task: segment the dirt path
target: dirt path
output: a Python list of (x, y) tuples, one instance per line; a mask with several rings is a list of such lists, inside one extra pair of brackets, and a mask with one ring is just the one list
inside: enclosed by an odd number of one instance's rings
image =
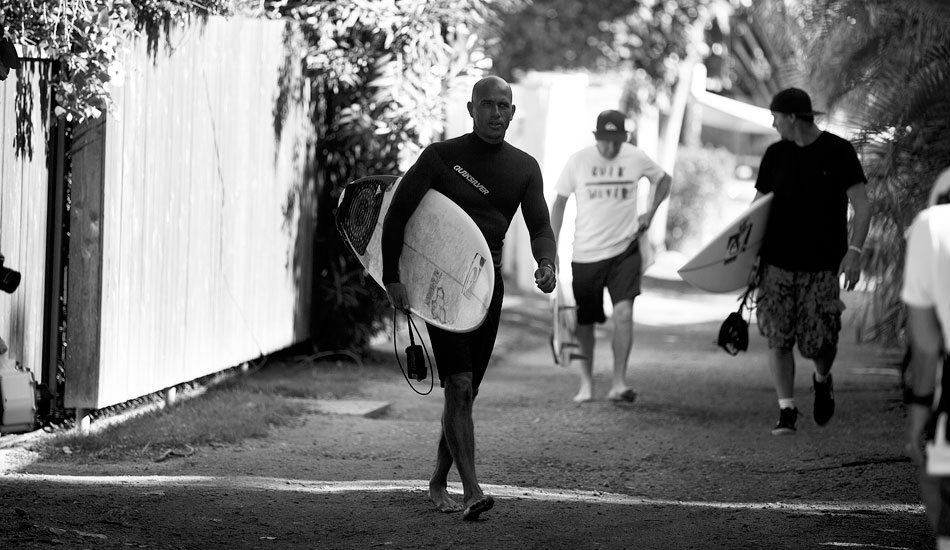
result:
[[(892, 352), (853, 344), (853, 330), (846, 329), (835, 373), (838, 414), (823, 430), (802, 416), (796, 437), (772, 437), (769, 431), (777, 415), (762, 342), (753, 328), (750, 352), (731, 358), (712, 344), (720, 320), (733, 306), (731, 299), (682, 294), (657, 287), (638, 300), (636, 344), (629, 378), (640, 394), (635, 405), (617, 405), (603, 400), (573, 405), (575, 373), (552, 365), (547, 343), (544, 301), (510, 298), (495, 364), (490, 369), (475, 406), (479, 478), (498, 499), (495, 508), (474, 524), (434, 511), (424, 495), (438, 433), (441, 393), (418, 397), (395, 375), (363, 388), (361, 398), (390, 402), (389, 412), (381, 418), (312, 414), (296, 425), (241, 445), (198, 449), (194, 455), (156, 463), (143, 460), (114, 463), (34, 462), (0, 477), (0, 547), (5, 548), (342, 548), (684, 549), (689, 548), (930, 548), (930, 535), (918, 501), (913, 467), (901, 454), (903, 419)], [(811, 411), (808, 368), (801, 368), (796, 393), (803, 411)], [(609, 351), (602, 337), (598, 353), (599, 396), (606, 390)], [(278, 367), (270, 367), (267, 376), (280, 376)]]

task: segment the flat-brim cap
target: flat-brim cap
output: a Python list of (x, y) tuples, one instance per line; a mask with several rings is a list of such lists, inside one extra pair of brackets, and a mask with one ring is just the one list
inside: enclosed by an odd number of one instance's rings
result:
[(812, 103), (809, 95), (803, 90), (796, 88), (787, 88), (777, 93), (773, 98), (769, 108), (770, 111), (786, 114), (803, 115), (821, 115), (825, 112), (813, 110)]
[(608, 110), (600, 113), (598, 116), (594, 133), (595, 139), (599, 140), (616, 141), (626, 141), (628, 137), (628, 133), (626, 127), (626, 115), (619, 111), (613, 110)]

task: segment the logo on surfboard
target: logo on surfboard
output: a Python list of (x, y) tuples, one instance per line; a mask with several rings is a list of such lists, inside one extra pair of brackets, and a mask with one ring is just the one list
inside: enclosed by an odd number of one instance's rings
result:
[(437, 268), (433, 269), (426, 295), (425, 301), (429, 307), (430, 315), (436, 320), (443, 323), (447, 323), (447, 310), (445, 296), (445, 291), (442, 284), (444, 272)]
[(476, 283), (479, 279), (487, 259), (477, 253), (476, 253), (471, 263), (462, 286), (462, 294), (468, 298), (476, 298), (473, 291)]
[(737, 259), (740, 254), (747, 248), (753, 225), (747, 217), (740, 224), (736, 232), (729, 235), (726, 247), (726, 257), (723, 262), (723, 265), (727, 265)]

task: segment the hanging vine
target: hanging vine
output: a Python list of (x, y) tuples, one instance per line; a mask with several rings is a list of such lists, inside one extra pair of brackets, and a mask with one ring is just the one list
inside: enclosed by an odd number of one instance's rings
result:
[(124, 75), (121, 54), (137, 36), (145, 35), (153, 52), (157, 48), (162, 32), (177, 22), (183, 22), (192, 17), (205, 17), (216, 14), (229, 15), (258, 2), (243, 2), (239, 0), (24, 0), (4, 3), (0, 16), (4, 38), (16, 43), (24, 59), (41, 59), (60, 62), (61, 70), (52, 75), (52, 92), (56, 101), (55, 114), (75, 123), (98, 117), (109, 109), (113, 90), (122, 85)]

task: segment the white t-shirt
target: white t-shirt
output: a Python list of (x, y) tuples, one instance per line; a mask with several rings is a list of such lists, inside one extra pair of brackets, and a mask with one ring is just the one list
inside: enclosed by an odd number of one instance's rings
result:
[(904, 276), (904, 282), (901, 294), (902, 301), (911, 306), (925, 308), (935, 307), (941, 325), (945, 348), (950, 345), (950, 205), (937, 205), (920, 212), (909, 229)]
[[(901, 298), (906, 305), (922, 308), (935, 308), (940, 324), (946, 350), (950, 350), (950, 204), (929, 207), (918, 215), (909, 229), (904, 276)], [(927, 472), (933, 475), (950, 475), (950, 444), (945, 437), (948, 414), (942, 414), (938, 420), (934, 444), (928, 444)], [(936, 383), (935, 404), (940, 400), (941, 370), (938, 366)]]
[(637, 197), (638, 184), (644, 176), (656, 184), (664, 174), (663, 169), (639, 149), (625, 142), (615, 158), (607, 159), (600, 155), (596, 146), (591, 146), (574, 153), (568, 160), (555, 186), (557, 194), (564, 197), (575, 195), (577, 213), (576, 217), (572, 261), (580, 263), (588, 263), (609, 259), (622, 253), (630, 244), (639, 224)]

